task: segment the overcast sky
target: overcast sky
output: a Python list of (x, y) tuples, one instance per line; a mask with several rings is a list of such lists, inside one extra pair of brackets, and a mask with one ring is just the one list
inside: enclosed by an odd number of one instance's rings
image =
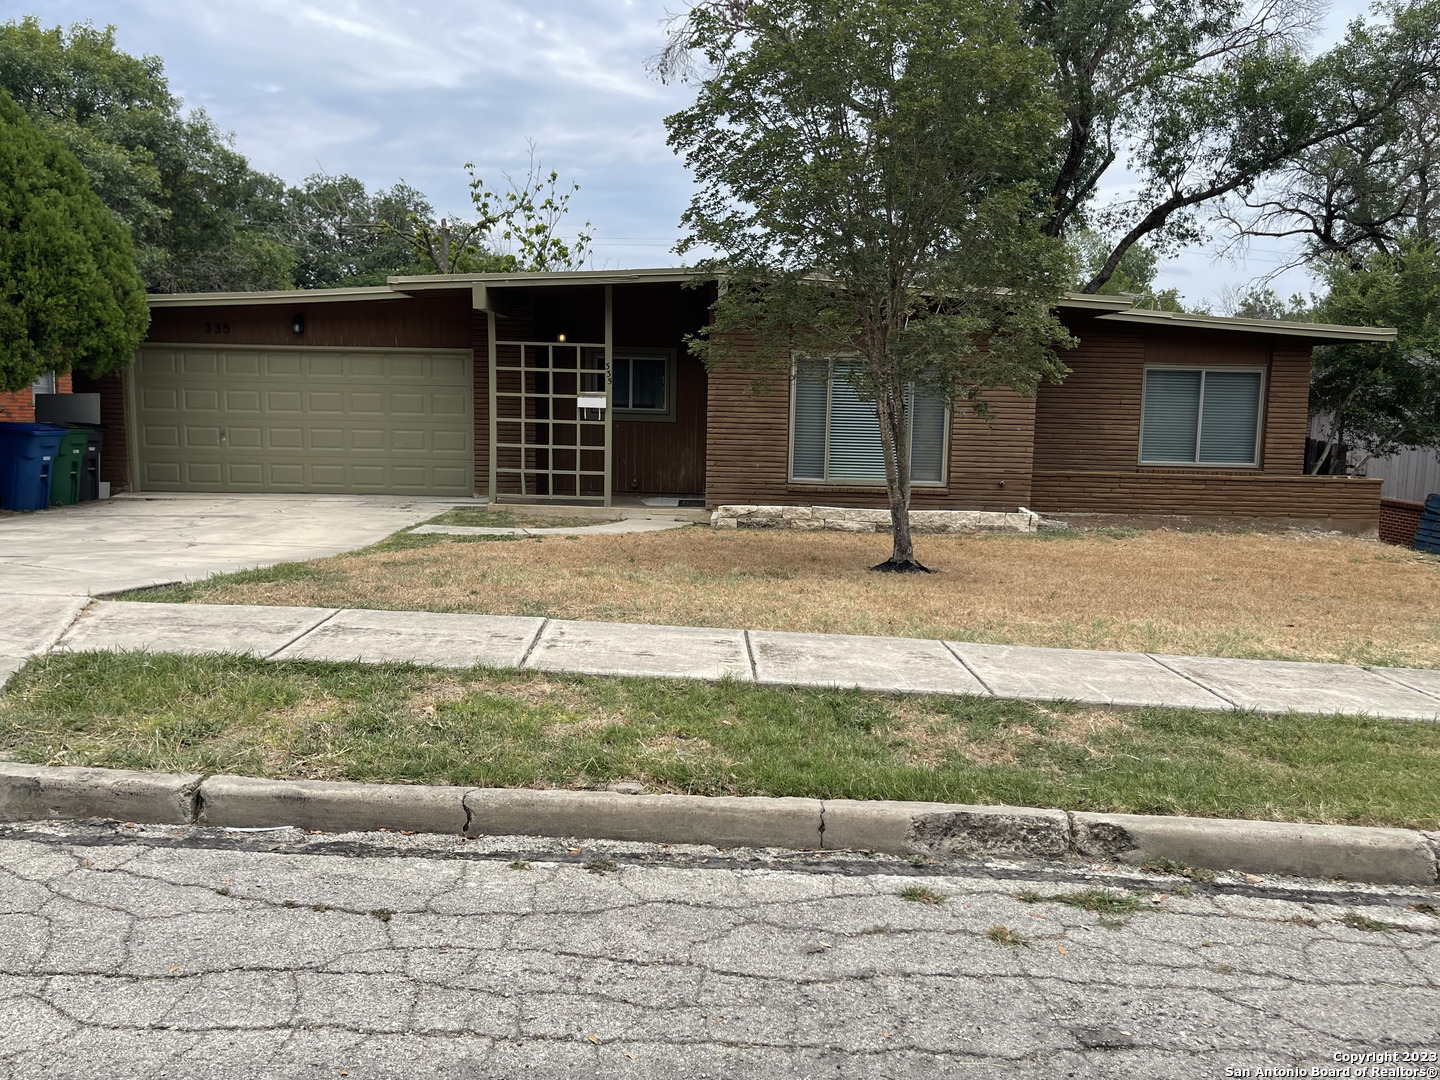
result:
[[(335, 0), (61, 0), (25, 3), (0, 0), (0, 14), (7, 20), (34, 13), (47, 25), (85, 21), (115, 25), (122, 50), (161, 55), (172, 87), (189, 105), (204, 107), (257, 167), (293, 182), (313, 172), (351, 173), (375, 188), (402, 178), (425, 192), (441, 214), (464, 214), (470, 209), (462, 164), (472, 159), (487, 180), (524, 167), (526, 138), (535, 139), (544, 162), (583, 186), (571, 207), (594, 224), (596, 267), (656, 266), (679, 261), (671, 251), (690, 189), (687, 173), (665, 144), (662, 117), (688, 102), (686, 87), (665, 87), (647, 75), (643, 63), (661, 44), (666, 0)], [(1245, 263), (1216, 261), (1207, 249), (1191, 251), (1163, 267), (1160, 286), (1176, 286), (1192, 302), (1207, 300), (1217, 306), (1226, 285), (1243, 285), (1285, 259), (1283, 249), (1271, 241), (1254, 247)], [(1364, 11), (1364, 0), (1335, 0), (1319, 43), (1336, 38), (1347, 20)], [(1304, 274), (1294, 271), (1277, 283), (1283, 292), (1308, 288)]]

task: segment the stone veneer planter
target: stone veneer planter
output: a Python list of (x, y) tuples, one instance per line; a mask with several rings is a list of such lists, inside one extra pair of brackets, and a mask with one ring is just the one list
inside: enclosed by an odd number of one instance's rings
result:
[[(754, 528), (822, 530), (869, 533), (891, 531), (890, 510), (810, 506), (721, 505), (713, 512), (711, 522), (717, 528)], [(918, 534), (940, 534), (985, 531), (1035, 532), (1040, 522), (1040, 516), (1023, 509), (1014, 513), (961, 510), (911, 510), (911, 532)]]

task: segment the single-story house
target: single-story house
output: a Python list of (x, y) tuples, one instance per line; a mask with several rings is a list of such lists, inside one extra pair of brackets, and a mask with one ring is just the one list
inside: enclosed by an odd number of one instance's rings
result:
[[(846, 382), (803, 371), (771, 379), (770, 393), (753, 393), (753, 373), (704, 370), (683, 341), (707, 322), (714, 286), (681, 269), (391, 278), (386, 286), (312, 291), (151, 296), (152, 324), (134, 367), (119, 377), (74, 380), (75, 391), (100, 393), (106, 433), (105, 475), (116, 491), (321, 492), (491, 497), (498, 501), (628, 502), (637, 497), (670, 496), (706, 504), (886, 506), (874, 412), (856, 401)], [(921, 398), (912, 405), (915, 508), (1290, 518), (1373, 532), (1379, 511), (1379, 481), (1303, 475), (1311, 348), (1329, 342), (1387, 340), (1394, 331), (1137, 310), (1125, 297), (1071, 295), (1057, 309), (1081, 343), (1063, 356), (1072, 374), (1033, 397), (993, 392), (990, 423)]]

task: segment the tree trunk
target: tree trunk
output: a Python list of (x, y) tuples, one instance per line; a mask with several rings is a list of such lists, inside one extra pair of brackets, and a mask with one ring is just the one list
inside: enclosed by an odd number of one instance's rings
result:
[(876, 571), (899, 573), (926, 573), (931, 572), (915, 559), (910, 525), (909, 508), (911, 489), (908, 420), (904, 407), (905, 387), (898, 384), (890, 387), (889, 392), (877, 398), (876, 402), (886, 471), (886, 482), (892, 522), (892, 556), (886, 561), (871, 568)]

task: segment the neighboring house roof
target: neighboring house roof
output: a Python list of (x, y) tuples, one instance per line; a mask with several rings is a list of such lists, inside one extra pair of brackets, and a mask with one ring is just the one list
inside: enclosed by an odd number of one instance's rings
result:
[[(200, 293), (150, 294), (147, 298), (151, 308), (327, 303), (401, 299), (418, 293), (472, 289), (478, 306), (485, 290), (517, 287), (634, 284), (675, 284), (702, 280), (713, 275), (687, 268), (655, 268), (649, 269), (552, 272), (393, 276), (382, 286), (325, 289)], [(1069, 293), (1056, 306), (1063, 311), (1095, 317), (1098, 321), (1132, 323), (1150, 326), (1263, 334), (1310, 339), (1315, 342), (1384, 342), (1396, 339), (1395, 328), (1350, 326), (1206, 315), (1137, 308), (1134, 296)]]

